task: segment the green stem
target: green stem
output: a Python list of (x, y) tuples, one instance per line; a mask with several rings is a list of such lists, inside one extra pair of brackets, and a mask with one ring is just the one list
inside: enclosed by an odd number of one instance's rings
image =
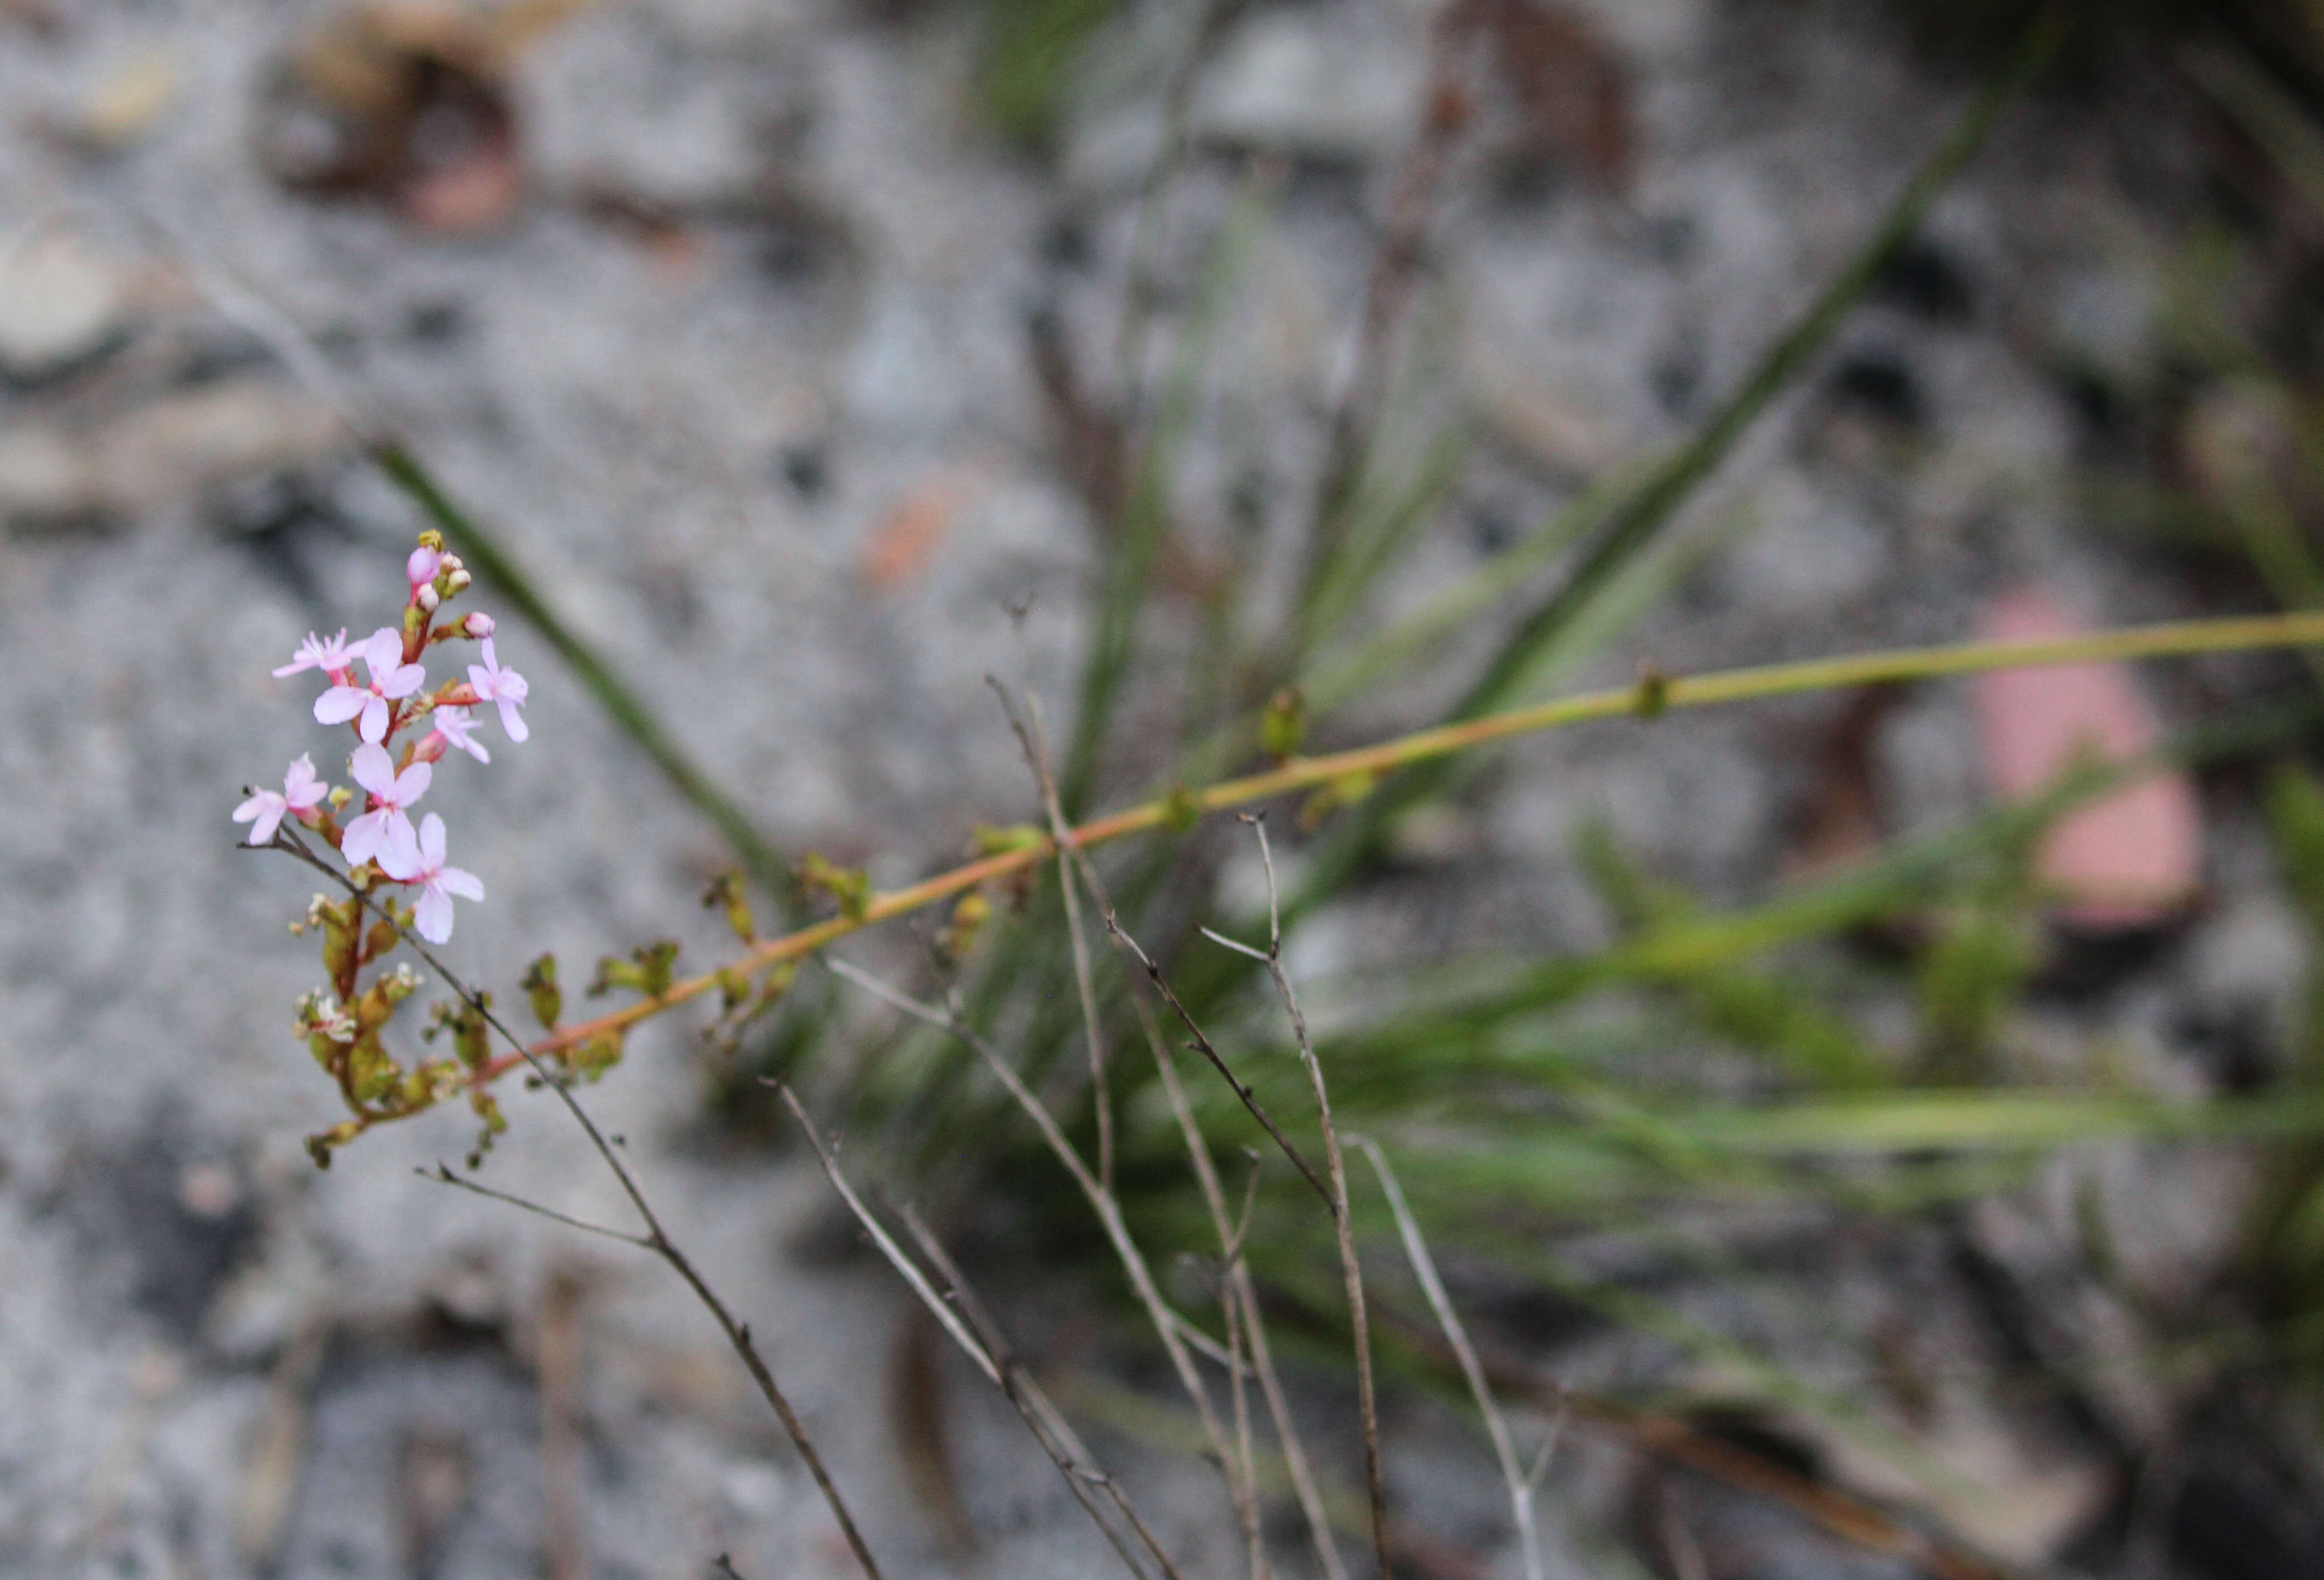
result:
[[(1214, 785), (1192, 797), (1204, 813), (1233, 809), (1323, 787), (1360, 795), (1364, 782), (1394, 770), (1527, 734), (1595, 720), (1657, 717), (1668, 712), (1818, 691), (2010, 668), (2324, 645), (2324, 611), (2165, 623), (2037, 641), (1969, 643), (1737, 669), (1689, 677), (1648, 677), (1630, 686), (1586, 694), (1411, 734), (1373, 746), (1293, 761), (1268, 771)], [(973, 862), (902, 889), (873, 895), (861, 909), (752, 946), (724, 969), (751, 972), (810, 954), (861, 929), (925, 907), (1055, 859), (1056, 846), (1046, 834), (1015, 850)], [(721, 972), (675, 983), (667, 992), (594, 1020), (563, 1028), (533, 1050), (553, 1053), (657, 1015), (715, 987)], [(1166, 826), (1177, 809), (1168, 801), (1153, 801), (1081, 824), (1067, 832), (1074, 846), (1083, 850)]]

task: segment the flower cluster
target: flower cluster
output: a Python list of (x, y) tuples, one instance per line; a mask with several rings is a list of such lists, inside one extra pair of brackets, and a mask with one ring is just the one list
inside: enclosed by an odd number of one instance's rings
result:
[[(412, 890), (409, 924), (431, 943), (448, 941), (454, 923), (453, 896), (481, 901), (484, 886), (473, 874), (447, 864), (446, 825), (432, 811), (414, 824), (411, 810), (430, 787), (435, 764), (454, 749), (489, 764), (475, 710), (491, 703), (508, 739), (522, 742), (529, 732), (521, 711), (530, 690), (523, 676), (498, 663), (491, 617), (481, 613), (438, 621), (441, 607), (470, 585), (470, 574), (433, 532), (424, 535), (406, 563), (407, 599), (400, 628), (386, 626), (352, 645), (344, 630), (327, 639), (310, 632), (276, 677), (318, 670), (328, 684), (312, 707), (318, 723), (352, 725), (355, 738), (346, 771), (363, 795), (363, 810), (341, 822), (356, 792), (324, 782), (308, 754), (290, 763), (281, 792), (254, 788), (232, 816), (250, 825), (249, 844), (271, 844), (286, 819), (293, 819), (339, 851), (358, 887), (371, 892), (383, 883)], [(466, 675), (429, 690), (423, 657), (432, 646), (462, 638), (480, 641), (482, 662), (466, 666)]]
[[(481, 901), (484, 887), (474, 875), (448, 864), (446, 824), (433, 811), (413, 819), (441, 760), (455, 750), (488, 764), (479, 712), (489, 703), (510, 740), (525, 739), (526, 681), (499, 663), (488, 615), (439, 618), (444, 605), (468, 587), (471, 575), (433, 532), (423, 535), (406, 564), (406, 598), (400, 627), (383, 627), (359, 642), (310, 633), (276, 677), (317, 672), (327, 684), (312, 708), (318, 723), (349, 726), (355, 739), (346, 765), (351, 786), (328, 784), (304, 753), (289, 766), (281, 791), (253, 789), (233, 813), (254, 847), (281, 843), (284, 823), (294, 822), (340, 854), (351, 892), (340, 900), (318, 894), (294, 933), (319, 932), (327, 986), (301, 997), (293, 1029), (337, 1083), (353, 1117), (308, 1142), (318, 1163), (374, 1123), (405, 1116), (463, 1091), (483, 1124), (479, 1151), (505, 1123), (486, 1088), (483, 1013), (475, 1006), (438, 1006), (425, 1040), (449, 1029), (456, 1058), (426, 1058), (407, 1068), (386, 1050), (382, 1034), (420, 981), (408, 965), (382, 966), (408, 930), (434, 943), (446, 942), (454, 930), (454, 897)], [(482, 662), (430, 690), (424, 658), (443, 642), (478, 642)]]

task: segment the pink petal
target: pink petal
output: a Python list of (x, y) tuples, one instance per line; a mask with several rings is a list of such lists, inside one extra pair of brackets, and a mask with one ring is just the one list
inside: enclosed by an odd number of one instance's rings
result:
[(409, 828), (408, 821), (399, 827), (393, 813), (389, 813), (386, 823), (386, 835), (376, 859), (383, 871), (398, 882), (411, 882), (428, 877), (429, 874), (417, 850), (401, 831)]
[(403, 882), (420, 877), (425, 870), (421, 863), (416, 838), (410, 819), (400, 811), (391, 810), (384, 813), (385, 831), (379, 859), (383, 868)]
[(364, 813), (347, 824), (342, 837), (341, 854), (351, 866), (359, 866), (376, 856), (388, 833), (387, 813), (380, 811)]
[(414, 762), (395, 777), (392, 793), (390, 798), (398, 808), (409, 807), (423, 796), (432, 778), (432, 766), (423, 762)]
[(320, 696), (314, 705), (313, 713), (317, 721), (327, 725), (340, 723), (355, 718), (373, 701), (368, 691), (348, 686), (334, 686)]
[(376, 743), (383, 739), (386, 733), (391, 712), (385, 700), (376, 694), (366, 694), (358, 728), (360, 738), (366, 742)]
[(401, 634), (393, 628), (381, 627), (354, 650), (365, 663), (374, 680), (402, 665), (403, 644)]
[[(2196, 893), (2202, 860), (2200, 809), (2190, 783), (2183, 773), (2153, 774), (2053, 824), (2035, 856), (2035, 876), (2043, 886), (2063, 896), (2060, 917), (2070, 924), (2100, 931), (2153, 926), (2167, 920)], [(2048, 788), (2081, 759), (2117, 763), (2152, 749), (2160, 731), (2130, 669), (2123, 664), (2079, 664), (1991, 672), (1976, 678), (1973, 694), (1988, 772), (1999, 794), (2019, 799)], [(2039, 591), (2011, 593), (1994, 606), (1985, 623), (1987, 635), (1996, 640), (2040, 640), (2072, 636), (2082, 628)]]
[(286, 677), (317, 666), (320, 657), (318, 638), (310, 630), (305, 641), (294, 653), (291, 662), (271, 671), (274, 677)]
[(425, 888), (414, 909), (416, 929), (424, 939), (432, 943), (442, 944), (447, 942), (453, 930), (454, 916), (452, 900), (437, 884), (430, 883)]
[(438, 874), (437, 882), (445, 890), (473, 901), (481, 901), (485, 897), (484, 886), (476, 877), (464, 869), (445, 867)]
[(425, 868), (432, 872), (442, 868), (447, 853), (446, 827), (439, 815), (431, 812), (424, 817), (419, 827), (419, 849)]
[(381, 694), (388, 698), (400, 700), (420, 689), (426, 679), (424, 666), (418, 664), (401, 666), (392, 670), (378, 683)]
[(359, 785), (371, 794), (384, 799), (392, 795), (397, 778), (392, 761), (383, 748), (375, 744), (366, 743), (355, 748), (349, 760), (349, 771)]
[(518, 710), (517, 703), (506, 697), (496, 698), (496, 704), (504, 730), (512, 740), (521, 743), (529, 738), (529, 729)]
[(239, 822), (255, 821), (246, 841), (253, 846), (262, 846), (272, 841), (284, 815), (284, 799), (272, 792), (260, 791), (240, 804), (233, 814), (233, 821)]

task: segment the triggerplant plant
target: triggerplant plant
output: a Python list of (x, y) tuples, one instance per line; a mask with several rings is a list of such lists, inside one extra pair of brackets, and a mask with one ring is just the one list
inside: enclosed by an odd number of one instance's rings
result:
[[(409, 966), (378, 969), (409, 930), (434, 944), (449, 940), (456, 896), (481, 902), (484, 886), (473, 874), (448, 864), (446, 826), (434, 811), (413, 822), (412, 810), (430, 787), (435, 765), (455, 749), (488, 764), (474, 710), (493, 703), (508, 739), (524, 741), (527, 682), (496, 658), (492, 617), (440, 618), (445, 606), (470, 585), (471, 574), (433, 531), (423, 534), (406, 563), (407, 597), (399, 626), (382, 627), (361, 643), (309, 634), (277, 678), (318, 670), (329, 684), (312, 706), (318, 723), (350, 726), (355, 740), (346, 767), (355, 789), (327, 783), (306, 753), (289, 765), (281, 792), (250, 788), (233, 820), (250, 824), (250, 846), (289, 845), (316, 862), (324, 859), (282, 829), (292, 821), (337, 851), (345, 862), (346, 898), (317, 895), (293, 932), (320, 932), (327, 984), (300, 997), (294, 1029), (339, 1087), (353, 1117), (309, 1140), (311, 1155), (327, 1167), (332, 1150), (378, 1121), (403, 1116), (466, 1089), (488, 1138), (504, 1124), (488, 1090), (473, 1077), (488, 1054), (483, 1020), (474, 1006), (439, 1006), (427, 1036), (449, 1030), (457, 1060), (428, 1059), (406, 1069), (385, 1050), (381, 1034), (419, 982)], [(466, 676), (429, 689), (423, 657), (437, 644), (479, 640), (482, 662), (466, 666)]]

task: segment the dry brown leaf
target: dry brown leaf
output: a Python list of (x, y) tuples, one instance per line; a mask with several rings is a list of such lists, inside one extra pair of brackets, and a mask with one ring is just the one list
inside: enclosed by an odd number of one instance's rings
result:
[(1480, 0), (1475, 14), (1508, 86), (1524, 114), (1532, 134), (1547, 151), (1566, 157), (1599, 184), (1618, 189), (1626, 185), (1633, 164), (1628, 71), (1609, 44), (1588, 22), (1567, 9), (1538, 0)]
[(1880, 726), (1904, 694), (1895, 686), (1869, 686), (1854, 693), (1827, 730), (1819, 749), (1816, 774), (1784, 861), (1786, 876), (1804, 879), (1829, 875), (1870, 856), (1882, 842), (1874, 749)]
[(474, 232), (502, 225), (514, 216), (524, 192), (521, 138), (508, 74), (518, 51), (576, 8), (575, 0), (546, 0), (487, 14), (454, 5), (399, 1), (356, 9), (306, 37), (278, 68), (261, 108), (258, 151), (270, 173), (291, 188), (322, 196), (368, 197), (392, 205), (421, 227), (448, 233)]

